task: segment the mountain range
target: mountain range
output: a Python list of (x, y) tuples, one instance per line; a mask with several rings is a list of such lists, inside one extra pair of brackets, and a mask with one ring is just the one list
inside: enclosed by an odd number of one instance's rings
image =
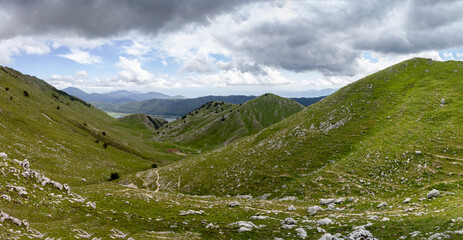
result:
[(155, 92), (141, 93), (133, 91), (122, 90), (114, 91), (106, 93), (93, 93), (89, 94), (77, 88), (73, 87), (69, 87), (62, 90), (69, 94), (75, 96), (84, 100), (88, 102), (103, 102), (115, 104), (121, 104), (129, 102), (140, 101), (151, 99), (178, 99), (185, 98), (182, 96), (169, 96), (161, 93)]

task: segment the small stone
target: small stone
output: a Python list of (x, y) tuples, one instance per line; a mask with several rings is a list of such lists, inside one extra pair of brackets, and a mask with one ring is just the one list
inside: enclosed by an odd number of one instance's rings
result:
[(385, 202), (383, 202), (379, 204), (378, 203), (377, 208), (380, 208), (388, 206), (389, 205)]
[(407, 198), (401, 203), (407, 203), (411, 202), (411, 198)]
[(445, 98), (442, 98), (440, 102), (442, 104), (446, 104), (446, 102)]
[(240, 206), (240, 203), (236, 201), (232, 201), (234, 202), (231, 202), (227, 205), (230, 207), (235, 207)]
[(288, 207), (287, 210), (288, 211), (294, 211), (297, 209), (292, 205)]
[(421, 155), (423, 153), (420, 151), (415, 151), (416, 156), (417, 155)]

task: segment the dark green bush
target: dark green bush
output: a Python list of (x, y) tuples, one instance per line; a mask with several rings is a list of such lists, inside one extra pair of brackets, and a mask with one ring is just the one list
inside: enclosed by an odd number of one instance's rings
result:
[(29, 93), (25, 90), (24, 89), (23, 93), (25, 97), (29, 97)]
[(103, 146), (105, 150), (109, 145), (108, 143), (104, 143)]
[(109, 181), (112, 181), (120, 178), (119, 174), (117, 172), (113, 172), (110, 174), (110, 178)]
[(157, 168), (157, 164), (155, 163), (154, 163), (150, 166), (153, 168)]
[(9, 91), (9, 87), (7, 87), (6, 86), (5, 91)]

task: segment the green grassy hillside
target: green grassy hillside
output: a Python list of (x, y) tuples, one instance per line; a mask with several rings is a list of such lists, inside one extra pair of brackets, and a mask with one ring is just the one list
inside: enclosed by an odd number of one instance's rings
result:
[(56, 89), (39, 79), (23, 74), (3, 66), (0, 70), (0, 149), (19, 159), (28, 158), (39, 169), (49, 173), (54, 178), (61, 181), (65, 180), (69, 185), (78, 185), (99, 182), (106, 180), (110, 173), (116, 171), (122, 174), (147, 169), (154, 163), (163, 164), (180, 159), (178, 155), (169, 153), (165, 150), (174, 146), (151, 141), (152, 133), (146, 128), (141, 128), (113, 119), (103, 112), (81, 100)]
[(232, 104), (221, 102), (210, 102), (187, 114), (175, 121), (164, 126), (157, 131), (156, 139), (162, 141), (171, 141), (177, 143), (203, 149), (209, 149), (228, 144), (241, 138), (258, 132), (264, 128), (269, 126), (303, 109), (303, 106), (292, 100), (284, 98), (271, 94), (266, 94), (242, 104)]
[(307, 198), (350, 195), (380, 197), (390, 197), (407, 195), (432, 188), (453, 189), (463, 183), (463, 177), (459, 174), (463, 169), (461, 162), (463, 158), (463, 83), (463, 70), (461, 61), (436, 62), (425, 59), (413, 59), (393, 66), (346, 86), (323, 100), (284, 120), (254, 135), (217, 150), (160, 169), (161, 189), (178, 190), (186, 193), (223, 195), (248, 194), (258, 196), (267, 193), (277, 196), (295, 196)]
[[(286, 239), (373, 239), (354, 235), (367, 232), (378, 239), (462, 239), (463, 157), (463, 83), (463, 64), (459, 62), (435, 62), (425, 59), (411, 59), (355, 82), (321, 101), (257, 133), (215, 150), (181, 160), (187, 148), (153, 141), (151, 130), (144, 125), (146, 119), (141, 115), (130, 116), (125, 121), (116, 120), (74, 97), (65, 95), (42, 81), (5, 68), (0, 73), (0, 239)], [(120, 172), (121, 179), (108, 182), (109, 172)], [(321, 198), (336, 198), (334, 205), (322, 205)], [(154, 163), (170, 164), (161, 168), (146, 170)], [(432, 198), (427, 196), (432, 188), (441, 192)], [(185, 193), (217, 195), (200, 196)]]
[(129, 114), (131, 115), (124, 116), (117, 119), (117, 120), (121, 122), (128, 123), (129, 127), (137, 126), (141, 129), (147, 128), (153, 131), (157, 130), (163, 126), (164, 125), (168, 123), (168, 121), (164, 119), (160, 118), (153, 117), (143, 114)]
[(131, 102), (119, 105), (100, 102), (96, 103), (96, 106), (106, 111), (126, 113), (142, 113), (151, 115), (168, 116), (182, 116), (190, 112), (201, 105), (211, 101), (223, 101), (229, 103), (239, 104), (255, 98), (254, 96), (233, 95), (231, 96), (209, 96), (187, 99), (152, 99), (143, 101)]

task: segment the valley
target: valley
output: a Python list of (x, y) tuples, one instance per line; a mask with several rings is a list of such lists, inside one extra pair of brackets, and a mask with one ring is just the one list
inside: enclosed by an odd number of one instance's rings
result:
[[(6, 67), (0, 68), (0, 239), (322, 239), (463, 239), (462, 199), (463, 169), (463, 63), (458, 61), (441, 62), (423, 58), (412, 58), (356, 81), (306, 107), (293, 100), (269, 94), (236, 102), (214, 99), (203, 102), (171, 122), (145, 115), (147, 111), (126, 111), (134, 114), (115, 119), (86, 101), (55, 88), (41, 80)], [(124, 103), (141, 109), (161, 100)], [(116, 172), (120, 178), (109, 179)]]

